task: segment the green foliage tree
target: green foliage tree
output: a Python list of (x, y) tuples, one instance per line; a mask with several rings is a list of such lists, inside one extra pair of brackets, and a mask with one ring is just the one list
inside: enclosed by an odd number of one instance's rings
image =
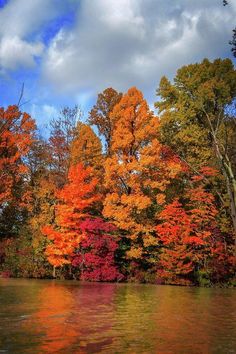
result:
[(227, 192), (230, 205), (230, 214), (232, 219), (235, 236), (236, 234), (236, 173), (232, 157), (235, 153), (236, 146), (229, 143), (229, 137), (235, 136), (235, 116), (227, 114), (227, 109), (234, 104), (236, 96), (236, 72), (232, 63), (229, 59), (218, 59), (211, 63), (208, 59), (204, 59), (202, 63), (187, 65), (178, 70), (173, 84), (165, 77), (162, 78), (157, 93), (160, 99), (155, 105), (158, 109), (161, 116), (161, 132), (162, 140), (170, 146), (192, 167), (198, 169), (202, 166), (207, 165), (217, 166), (222, 172), (224, 185)]

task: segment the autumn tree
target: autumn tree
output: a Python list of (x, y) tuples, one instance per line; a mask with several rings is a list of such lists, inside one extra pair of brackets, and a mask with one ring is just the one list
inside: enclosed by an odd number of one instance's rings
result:
[(26, 187), (27, 181), (27, 168), (25, 160), (27, 154), (34, 139), (35, 123), (33, 119), (26, 113), (22, 113), (17, 106), (9, 106), (5, 111), (4, 107), (0, 109), (0, 192), (0, 234), (3, 236), (9, 236), (17, 234), (18, 228), (21, 223), (23, 223), (28, 204), (29, 195)]
[(92, 109), (89, 115), (89, 119), (88, 120), (89, 124), (96, 126), (100, 135), (105, 138), (106, 150), (106, 155), (110, 155), (111, 144), (111, 140), (114, 123), (114, 117), (111, 121), (110, 115), (114, 108), (117, 103), (121, 100), (122, 94), (118, 92), (112, 88), (106, 88), (103, 92), (98, 94), (97, 102)]
[[(232, 63), (229, 59), (218, 59), (211, 63), (208, 59), (204, 59), (202, 63), (185, 66), (178, 70), (173, 84), (165, 77), (162, 78), (157, 93), (161, 99), (155, 104), (161, 115), (161, 126), (162, 140), (175, 150), (192, 168), (197, 169), (205, 165), (215, 166), (222, 171), (223, 180), (222, 184), (228, 196), (230, 207), (230, 213), (232, 220), (235, 234), (236, 236), (236, 182), (235, 171), (232, 159), (232, 154), (235, 154), (235, 144), (229, 149), (231, 136), (235, 136), (236, 125), (235, 124), (235, 116), (231, 117), (227, 114), (228, 107), (232, 105), (235, 99), (236, 91), (236, 73)], [(225, 192), (222, 188), (217, 191), (221, 194)]]
[(54, 175), (56, 185), (61, 188), (65, 184), (69, 166), (70, 156), (70, 145), (74, 138), (76, 129), (76, 125), (81, 116), (81, 110), (76, 106), (73, 108), (66, 107), (61, 110), (59, 117), (52, 119), (50, 123), (50, 131), (49, 144), (51, 156), (51, 170)]
[(100, 140), (89, 125), (79, 122), (78, 123), (75, 131), (75, 135), (73, 141), (71, 142), (70, 153), (70, 158), (71, 164), (81, 163), (85, 166), (89, 166), (93, 168), (93, 170), (101, 173), (101, 170), (103, 161), (102, 150), (102, 146)]
[(204, 176), (208, 176), (218, 172), (208, 168), (203, 168), (200, 175), (193, 176), (190, 187), (186, 188), (185, 192), (181, 199), (175, 198), (170, 204), (166, 204), (164, 208), (158, 216), (157, 236), (161, 249), (158, 266), (158, 278), (166, 283), (173, 284), (187, 284), (198, 281), (202, 282), (205, 276), (205, 281), (211, 281), (211, 275), (214, 271), (212, 265), (218, 257), (219, 268), (220, 267), (225, 276), (233, 274), (232, 270), (234, 266), (234, 259), (231, 248), (226, 244), (223, 234), (220, 232), (217, 220), (218, 212), (213, 194), (207, 190), (204, 181)]
[(116, 263), (115, 254), (119, 246), (118, 242), (119, 238), (117, 235), (117, 228), (113, 225), (105, 221), (101, 218), (97, 218), (93, 219), (87, 219), (81, 223), (80, 227), (85, 235), (75, 253), (72, 263), (73, 267), (79, 267), (80, 271), (80, 279), (90, 281), (111, 281), (122, 280), (124, 277), (119, 271)]
[(154, 218), (155, 213), (165, 199), (164, 193), (171, 180), (175, 178), (182, 169), (181, 164), (174, 154), (167, 148), (160, 144), (157, 138), (159, 123), (158, 119), (149, 108), (141, 92), (135, 88), (130, 88), (114, 108), (110, 118), (115, 123), (112, 137), (111, 152), (111, 157), (108, 157), (105, 163), (105, 185), (109, 191), (105, 198), (103, 215), (113, 221), (116, 226), (122, 230), (123, 237), (127, 237), (130, 241), (131, 247), (127, 254), (130, 259), (153, 261), (152, 247), (156, 245)]
[(56, 217), (55, 224), (43, 227), (42, 232), (52, 241), (50, 245), (48, 245), (45, 252), (49, 261), (54, 267), (54, 277), (55, 275), (55, 267), (59, 267), (65, 264), (71, 264), (72, 257), (76, 248), (83, 237), (83, 233), (80, 227), (82, 221), (89, 216), (89, 209), (93, 203), (99, 199), (99, 196), (95, 194), (95, 189), (98, 181), (94, 178), (91, 178), (91, 168), (84, 168), (82, 164), (78, 164), (70, 167), (68, 175), (68, 183), (62, 189), (57, 191), (57, 197), (60, 203), (56, 207)]
[(27, 224), (30, 231), (30, 236), (32, 240), (32, 245), (35, 251), (42, 254), (47, 243), (47, 241), (44, 235), (42, 235), (41, 228), (46, 224), (54, 223), (55, 215), (54, 210), (57, 199), (56, 196), (56, 186), (54, 176), (51, 172), (50, 169), (51, 158), (49, 144), (42, 137), (38, 137), (33, 144), (27, 158), (27, 164), (29, 171), (29, 175), (28, 188), (31, 194), (30, 211), (27, 221)]

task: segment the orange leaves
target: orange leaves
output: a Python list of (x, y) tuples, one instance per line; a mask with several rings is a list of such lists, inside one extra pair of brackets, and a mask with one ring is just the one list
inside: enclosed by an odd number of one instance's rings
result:
[(187, 191), (186, 195), (189, 199), (189, 202), (185, 204), (185, 207), (176, 199), (170, 204), (166, 206), (158, 216), (159, 220), (163, 222), (156, 227), (157, 235), (159, 241), (163, 246), (159, 264), (159, 275), (165, 282), (172, 283), (176, 283), (185, 277), (194, 270), (196, 263), (199, 269), (209, 250), (212, 236), (212, 230), (217, 227), (215, 219), (217, 212), (214, 202), (214, 197), (208, 192), (204, 191), (203, 187), (198, 187)]
[(145, 140), (152, 140), (156, 136), (158, 127), (158, 120), (149, 109), (147, 103), (144, 99), (142, 93), (133, 87), (123, 96), (121, 100), (114, 108), (111, 114), (111, 120), (116, 122), (112, 137), (112, 151), (115, 152), (122, 150), (123, 154), (129, 155), (135, 155), (145, 142)]
[(145, 253), (145, 248), (158, 245), (154, 233), (154, 216), (155, 204), (162, 205), (165, 201), (165, 197), (164, 193), (171, 180), (177, 177), (183, 168), (181, 162), (170, 149), (163, 146), (158, 140), (159, 119), (150, 110), (141, 92), (135, 88), (131, 88), (122, 98), (119, 103), (115, 106), (110, 116), (112, 121), (115, 122), (112, 136), (111, 155), (105, 162), (105, 182), (108, 192), (105, 199), (103, 213), (105, 217), (111, 218), (118, 227), (132, 240), (131, 245), (131, 249), (126, 255), (131, 258), (142, 258)]
[(14, 199), (13, 198), (13, 190), (15, 186), (27, 171), (26, 165), (22, 162), (22, 158), (26, 155), (33, 141), (33, 134), (35, 127), (34, 121), (28, 114), (20, 112), (17, 106), (10, 106), (5, 110), (0, 107), (0, 179), (2, 182), (0, 188), (0, 203)]
[(49, 226), (42, 227), (42, 232), (53, 242), (47, 246), (45, 253), (50, 263), (55, 266), (62, 266), (60, 265), (71, 263), (71, 258), (75, 249), (79, 244), (83, 236), (83, 233), (80, 228), (81, 221), (89, 215), (89, 209), (94, 202), (98, 201), (100, 197), (94, 193), (97, 183), (97, 179), (89, 177), (91, 173), (91, 168), (84, 168), (82, 164), (71, 166), (68, 173), (68, 184), (56, 193), (59, 200), (60, 204), (56, 206), (56, 223), (55, 227)]
[(165, 194), (161, 193), (160, 193), (156, 195), (156, 200), (159, 205), (163, 205), (165, 202), (166, 198)]

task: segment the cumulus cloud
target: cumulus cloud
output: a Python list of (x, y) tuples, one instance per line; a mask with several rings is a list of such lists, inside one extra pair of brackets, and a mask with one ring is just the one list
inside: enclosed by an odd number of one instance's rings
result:
[(122, 91), (135, 84), (144, 90), (148, 88), (154, 89), (162, 75), (172, 76), (179, 66), (201, 60), (205, 57), (212, 59), (230, 53), (228, 41), (230, 39), (236, 13), (236, 7), (234, 3), (224, 8), (218, 0), (178, 0), (174, 1), (160, 0), (97, 0), (89, 1), (83, 0), (78, 8), (77, 21), (74, 27), (69, 29), (62, 28), (52, 41), (45, 55), (43, 63), (43, 72), (44, 78), (53, 84), (60, 91), (89, 90), (94, 89), (98, 91), (110, 86), (112, 86)]
[(1, 39), (0, 46), (0, 62), (2, 67), (6, 69), (16, 69), (18, 65), (20, 65), (28, 67), (32, 67), (34, 64), (34, 58), (41, 55), (44, 47), (42, 43), (28, 43), (22, 40), (18, 36), (11, 37), (7, 37), (7, 36)]
[(45, 24), (59, 14), (62, 9), (62, 7), (59, 0), (9, 0), (5, 6), (0, 9), (0, 67), (1, 71), (10, 69), (13, 70), (20, 66), (31, 67), (35, 64), (35, 57), (41, 56), (43, 52), (44, 46), (43, 42), (39, 35), (39, 33)]
[[(39, 85), (47, 88), (48, 84), (55, 88), (55, 93), (68, 94), (76, 100), (82, 94), (86, 93), (84, 97), (87, 103), (95, 93), (111, 86), (124, 92), (128, 87), (135, 85), (144, 90), (146, 95), (154, 91), (162, 75), (173, 77), (177, 68), (189, 63), (199, 61), (206, 57), (212, 59), (231, 55), (228, 43), (232, 34), (236, 12), (236, 0), (229, 1), (229, 6), (223, 7), (220, 0), (90, 0), (9, 0), (4, 7), (0, 9), (0, 73), (10, 72), (20, 67), (33, 68), (36, 63), (44, 81), (39, 81)], [(47, 27), (54, 20), (58, 21), (56, 33), (52, 32), (46, 42), (43, 34)], [(76, 20), (66, 25), (60, 20), (60, 16), (65, 16), (74, 8)]]

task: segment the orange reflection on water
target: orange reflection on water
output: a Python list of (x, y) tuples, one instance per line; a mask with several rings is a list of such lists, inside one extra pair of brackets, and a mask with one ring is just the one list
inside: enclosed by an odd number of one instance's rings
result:
[(2, 299), (7, 307), (7, 311), (0, 313), (4, 322), (0, 332), (0, 340), (2, 334), (4, 349), (8, 352), (28, 354), (61, 353), (66, 354), (105, 353), (109, 354), (118, 353), (189, 354), (228, 353), (236, 352), (236, 314), (235, 310), (236, 292), (232, 289), (206, 289), (130, 284), (116, 284), (46, 281), (31, 281), (9, 280), (9, 286), (5, 286), (5, 295)]
[[(113, 339), (108, 333), (112, 325), (114, 314), (113, 298), (114, 294), (114, 287), (110, 284), (104, 284), (104, 286), (93, 284), (84, 284), (80, 287), (77, 282), (76, 286), (61, 286), (57, 283), (53, 283), (43, 287), (39, 292), (37, 296), (39, 310), (35, 312), (32, 319), (32, 317), (24, 322), (25, 332), (29, 334), (33, 330), (35, 338), (39, 338), (40, 345), (37, 348), (37, 353), (75, 353), (79, 354), (99, 352), (112, 343)], [(97, 314), (102, 321), (98, 321)]]
[[(33, 329), (36, 330), (35, 337), (41, 338), (40, 345), (37, 350), (40, 353), (56, 353), (60, 352), (64, 349), (69, 348), (74, 343), (78, 341), (80, 334), (78, 326), (74, 327), (70, 320), (71, 313), (71, 309), (73, 305), (73, 298), (70, 293), (65, 287), (52, 283), (42, 288), (38, 295), (38, 305), (39, 310), (34, 313), (34, 317), (25, 322), (25, 327), (36, 327)], [(78, 353), (85, 353), (81, 349)], [(27, 334), (27, 328), (26, 329)]]

